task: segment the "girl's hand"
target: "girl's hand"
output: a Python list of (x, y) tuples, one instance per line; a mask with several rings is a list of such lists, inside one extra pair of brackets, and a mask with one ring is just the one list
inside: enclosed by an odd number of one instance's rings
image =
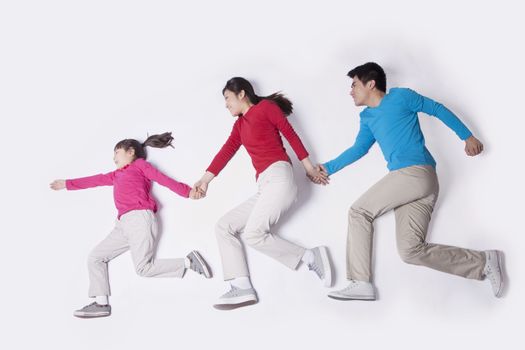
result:
[(62, 179), (58, 179), (60, 180), (55, 180), (50, 184), (50, 188), (57, 191), (60, 190), (65, 189), (66, 187), (66, 181)]

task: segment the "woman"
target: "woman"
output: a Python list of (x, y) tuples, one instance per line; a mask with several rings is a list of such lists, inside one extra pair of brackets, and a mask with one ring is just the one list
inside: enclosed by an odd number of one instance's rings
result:
[(325, 173), (314, 167), (303, 144), (286, 118), (292, 111), (292, 103), (279, 92), (266, 97), (257, 97), (250, 82), (243, 78), (236, 77), (229, 80), (223, 90), (226, 106), (233, 116), (237, 118), (229, 138), (214, 158), (203, 177), (193, 187), (205, 196), (209, 184), (221, 171), (243, 144), (252, 159), (258, 185), (258, 193), (223, 216), (216, 225), (216, 231), (223, 267), (224, 279), (228, 284), (229, 291), (222, 295), (214, 306), (219, 309), (231, 309), (256, 303), (257, 295), (251, 283), (243, 247), (237, 235), (242, 233), (245, 243), (280, 262), (291, 269), (296, 269), (302, 260), (321, 279), (328, 288), (331, 284), (331, 268), (326, 247), (316, 247), (312, 249), (306, 249), (279, 237), (271, 232), (271, 228), (296, 199), (297, 187), (294, 180), (291, 162), (282, 143), (281, 134), (286, 138), (304, 167), (307, 175), (313, 181), (320, 184), (327, 184), (327, 177)]

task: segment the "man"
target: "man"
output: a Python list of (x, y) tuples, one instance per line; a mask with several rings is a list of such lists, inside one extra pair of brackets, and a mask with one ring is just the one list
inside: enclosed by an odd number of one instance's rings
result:
[(499, 298), (503, 291), (501, 252), (492, 250), (482, 252), (463, 248), (430, 243), (425, 240), (431, 215), (438, 196), (439, 186), (435, 169), (436, 163), (426, 146), (416, 113), (421, 112), (437, 117), (458, 135), (465, 143), (465, 153), (471, 157), (482, 153), (483, 145), (454, 114), (442, 105), (409, 89), (403, 88), (393, 88), (386, 94), (386, 77), (383, 69), (377, 63), (367, 63), (351, 70), (347, 75), (353, 79), (351, 93), (356, 106), (367, 106), (360, 114), (360, 128), (354, 144), (335, 159), (319, 166), (327, 175), (331, 175), (364, 156), (377, 140), (388, 164), (389, 173), (360, 197), (350, 208), (347, 247), (347, 278), (350, 282), (346, 288), (329, 293), (329, 297), (340, 300), (376, 300), (376, 293), (372, 281), (371, 261), (373, 236), (373, 220), (391, 210), (395, 211), (397, 248), (401, 257), (408, 264), (420, 265), (467, 278), (481, 280), (487, 278), (491, 283), (494, 295)]

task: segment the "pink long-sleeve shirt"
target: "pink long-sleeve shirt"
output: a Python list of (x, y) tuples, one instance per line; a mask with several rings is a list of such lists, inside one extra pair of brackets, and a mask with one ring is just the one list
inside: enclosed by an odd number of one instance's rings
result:
[(77, 190), (101, 186), (113, 186), (114, 201), (118, 212), (118, 219), (124, 214), (132, 210), (140, 210), (147, 209), (157, 212), (157, 204), (150, 194), (151, 190), (151, 181), (154, 181), (168, 188), (183, 197), (188, 198), (192, 188), (186, 184), (177, 181), (164, 174), (144, 159), (138, 158), (130, 164), (113, 172), (86, 177), (66, 180), (66, 188), (69, 190)]

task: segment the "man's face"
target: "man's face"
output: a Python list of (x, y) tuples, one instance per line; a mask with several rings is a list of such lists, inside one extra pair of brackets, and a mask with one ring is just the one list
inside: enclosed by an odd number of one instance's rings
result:
[(363, 106), (368, 99), (371, 90), (368, 87), (369, 84), (365, 85), (359, 80), (357, 76), (355, 76), (352, 82), (350, 94), (352, 97), (356, 106)]

